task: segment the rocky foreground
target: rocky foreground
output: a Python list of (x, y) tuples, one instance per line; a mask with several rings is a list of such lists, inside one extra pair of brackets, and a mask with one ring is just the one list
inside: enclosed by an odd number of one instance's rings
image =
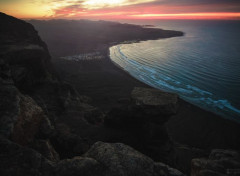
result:
[(0, 104), (0, 173), (4, 176), (37, 175), (76, 176), (74, 175), (95, 176), (180, 176), (191, 173), (192, 176), (208, 176), (239, 175), (240, 161), (239, 152), (230, 150), (214, 150), (210, 152), (180, 144), (173, 141), (169, 135), (165, 124), (171, 116), (177, 113), (179, 99), (177, 95), (163, 92), (155, 89), (137, 87), (133, 89), (130, 97), (125, 99), (119, 99), (119, 105), (107, 112), (103, 112), (90, 104), (90, 98), (79, 94), (72, 86), (61, 81), (56, 75), (50, 60), (50, 56), (46, 44), (41, 40), (33, 26), (21, 20), (0, 13)]

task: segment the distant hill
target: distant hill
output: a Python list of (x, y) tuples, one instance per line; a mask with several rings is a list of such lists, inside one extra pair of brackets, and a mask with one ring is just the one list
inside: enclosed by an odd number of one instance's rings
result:
[(88, 52), (97, 49), (101, 48), (104, 44), (107, 45), (113, 42), (120, 42), (132, 40), (145, 40), (170, 37), (179, 36), (183, 35), (183, 33), (178, 31), (172, 31), (153, 28), (145, 28), (141, 26), (129, 24), (123, 24), (116, 22), (101, 21), (79, 20), (53, 20), (45, 21), (33, 20), (27, 21), (32, 24), (38, 30), (40, 35), (48, 45), (50, 52), (53, 56), (62, 56), (78, 54), (84, 52)]

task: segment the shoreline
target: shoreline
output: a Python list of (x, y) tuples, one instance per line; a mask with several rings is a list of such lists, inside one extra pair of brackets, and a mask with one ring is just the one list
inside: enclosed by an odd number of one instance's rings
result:
[[(181, 133), (189, 124), (189, 130), (188, 134), (190, 134), (194, 131), (198, 131), (199, 135), (202, 129), (198, 128), (198, 123), (194, 123), (194, 119), (189, 119), (189, 113), (191, 113), (198, 116), (194, 118), (199, 121), (197, 122), (205, 123), (209, 122), (209, 129), (213, 129), (218, 126), (216, 132), (220, 134), (220, 133), (225, 134), (226, 140), (228, 135), (233, 136), (236, 134), (240, 134), (240, 129), (240, 124), (233, 120), (225, 118), (213, 112), (206, 110), (183, 99), (179, 97), (179, 103), (180, 115), (178, 111), (178, 113), (172, 117), (170, 119), (167, 123), (168, 130), (170, 134), (174, 141), (176, 141), (180, 143), (189, 145), (193, 147), (209, 150), (220, 147), (228, 149), (228, 144), (224, 142), (215, 146), (214, 141), (210, 142), (209, 145), (201, 143), (203, 142), (198, 138), (205, 138), (200, 135), (197, 138), (193, 136), (189, 135), (191, 140), (187, 139), (187, 141)], [(110, 48), (113, 45), (109, 45), (107, 57), (116, 68), (120, 70), (133, 79), (138, 81), (144, 85), (144, 86), (157, 89), (139, 80), (134, 77), (128, 72), (118, 65), (111, 60), (110, 55)], [(240, 145), (238, 143), (240, 135), (238, 135), (239, 137), (236, 138), (236, 145), (232, 143), (229, 145), (234, 149), (240, 149)], [(183, 118), (184, 114), (188, 114), (184, 119)], [(215, 127), (214, 122), (218, 123)], [(129, 42), (129, 44), (137, 42)], [(121, 43), (114, 45), (115, 46), (121, 44)], [(142, 41), (148, 41), (147, 39)], [(229, 128), (224, 126), (228, 126), (229, 124)], [(208, 131), (204, 133), (210, 133)], [(141, 42), (140, 40), (136, 43)], [(176, 37), (181, 37), (180, 35)], [(232, 134), (227, 134), (230, 132)], [(166, 92), (160, 89), (159, 90)], [(231, 132), (231, 128), (233, 132)], [(161, 39), (155, 39), (160, 40)], [(222, 133), (221, 131), (222, 128)]]
[[(147, 84), (140, 80), (141, 79), (136, 78), (129, 73), (129, 72), (119, 65), (117, 64), (113, 61), (112, 60), (110, 56), (110, 48), (114, 46), (122, 45), (127, 44), (131, 44), (138, 43), (146, 41), (152, 41), (150, 40), (139, 40), (135, 41), (126, 41), (114, 44), (115, 45), (109, 45), (108, 54), (108, 56), (110, 60), (116, 66), (124, 71), (128, 73), (128, 75), (141, 82), (142, 82), (150, 87), (157, 89), (158, 89), (164, 92), (168, 92), (161, 89)], [(212, 108), (206, 108), (202, 107), (196, 103), (192, 102), (190, 102), (182, 98), (181, 99), (179, 94), (178, 93), (179, 98), (188, 103), (206, 111), (212, 113), (217, 116), (226, 120), (229, 120), (240, 125), (240, 120), (236, 118), (236, 119), (232, 117), (225, 115), (220, 111), (219, 113), (216, 111), (210, 109)], [(153, 40), (158, 40), (172, 38), (174, 37), (167, 37), (169, 38), (164, 38), (155, 39)], [(184, 35), (182, 36), (175, 36), (178, 37), (183, 37)], [(234, 106), (231, 107), (235, 108)], [(235, 113), (235, 111), (232, 112)], [(174, 93), (176, 92), (171, 92)], [(159, 29), (161, 29), (160, 27)], [(227, 99), (226, 101), (228, 101)]]
[[(168, 129), (169, 135), (172, 139), (178, 143), (184, 144), (189, 146), (206, 150), (210, 150), (216, 148), (240, 150), (240, 124), (234, 121), (222, 117), (209, 111), (203, 109), (184, 100), (179, 97), (179, 109), (176, 115), (172, 116), (166, 124)], [(82, 76), (81, 80), (74, 78), (74, 82), (70, 82), (70, 84), (74, 85), (80, 94), (86, 95), (92, 98), (93, 105), (101, 108), (102, 110), (107, 111), (118, 104), (118, 99), (125, 98), (129, 98), (133, 87), (152, 87), (142, 82), (131, 75), (112, 61), (109, 55), (109, 48), (118, 44), (105, 46), (101, 52), (105, 55), (102, 62), (91, 60), (93, 61), (66, 61), (68, 64), (72, 62), (75, 66), (74, 67), (81, 66), (79, 67), (87, 70), (76, 73), (81, 77)], [(94, 76), (103, 74), (105, 71), (110, 79), (105, 79), (104, 75), (99, 78)], [(91, 70), (96, 67), (96, 65), (104, 67), (96, 70), (91, 75)], [(82, 89), (83, 85), (78, 85), (79, 82), (83, 82), (86, 87)], [(103, 86), (101, 82), (105, 82), (108, 86)], [(97, 92), (96, 94), (96, 89), (104, 89)], [(108, 94), (106, 99), (104, 94)], [(120, 93), (121, 90), (125, 93)], [(116, 85), (115, 81), (119, 83)], [(73, 74), (76, 78), (77, 75)]]
[[(92, 99), (92, 104), (106, 112), (118, 104), (118, 100), (122, 98), (130, 98), (130, 94), (134, 87), (151, 87), (131, 76), (125, 71), (114, 64), (109, 57), (109, 47), (126, 42), (130, 43), (151, 40), (155, 40), (181, 36), (185, 33), (178, 31), (173, 31), (151, 28), (142, 28), (138, 26), (115, 23), (99, 22), (89, 23), (81, 21), (72, 22), (73, 29), (77, 28), (82, 33), (77, 33), (73, 39), (71, 31), (60, 38), (55, 37), (65, 31), (66, 26), (65, 21), (55, 21), (53, 30), (47, 30), (52, 21), (43, 22), (39, 23), (35, 20), (34, 25), (42, 37), (46, 42), (53, 57), (52, 61), (60, 78), (74, 86), (80, 95), (86, 95)], [(208, 111), (206, 111), (179, 98), (179, 110), (178, 114), (172, 117), (167, 123), (169, 133), (173, 140), (193, 147), (209, 149), (214, 148), (225, 148), (240, 149), (240, 124), (223, 118)], [(77, 62), (58, 58), (65, 55), (71, 56), (76, 54), (93, 52), (98, 51), (102, 53), (104, 57), (100, 60), (79, 61)], [(102, 28), (103, 25), (105, 30), (101, 30), (101, 38), (96, 38), (99, 34), (98, 30)], [(89, 36), (82, 36), (83, 31), (90, 31)], [(69, 38), (71, 38), (69, 45), (65, 45)], [(58, 31), (53, 33), (50, 31)]]

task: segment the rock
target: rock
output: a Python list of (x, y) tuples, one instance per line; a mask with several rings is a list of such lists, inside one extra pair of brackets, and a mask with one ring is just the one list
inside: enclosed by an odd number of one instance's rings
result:
[(161, 125), (167, 121), (169, 117), (177, 112), (177, 106), (178, 96), (175, 94), (163, 92), (157, 89), (147, 88), (135, 87), (131, 94), (132, 99), (129, 103), (125, 102), (123, 105), (112, 109), (106, 117), (105, 122), (112, 126), (126, 126), (131, 125), (148, 122), (160, 124)]
[(165, 164), (161, 163), (155, 163), (155, 170), (159, 172), (159, 175), (175, 176), (183, 176), (185, 175), (178, 170), (173, 168), (172, 168)]
[(213, 150), (212, 150), (210, 154), (209, 159), (214, 160), (215, 160), (228, 159), (226, 158), (233, 159), (239, 161), (240, 161), (240, 156), (239, 152), (231, 150), (215, 149)]
[(36, 85), (40, 82), (47, 80), (52, 80), (56, 78), (51, 74), (53, 71), (52, 66), (50, 62), (50, 55), (46, 45), (39, 37), (37, 32), (32, 25), (26, 22), (4, 14), (0, 12), (0, 27), (1, 25), (0, 34), (0, 58), (4, 60), (10, 67), (12, 76), (15, 84), (20, 91), (28, 92), (33, 90), (35, 85)]
[(134, 174), (139, 176), (143, 175), (145, 176), (154, 174), (153, 173), (154, 162), (151, 159), (136, 151), (132, 148), (119, 143), (111, 144), (100, 142), (98, 142), (93, 145), (85, 155), (87, 157), (93, 158), (94, 159), (101, 163), (107, 168), (107, 172), (105, 175), (113, 176), (117, 175), (126, 176)]
[(49, 118), (51, 122), (55, 122), (62, 114), (66, 117), (69, 116), (75, 116), (79, 118), (80, 119), (81, 118), (88, 123), (93, 124), (95, 125), (103, 122), (103, 114), (99, 109), (95, 107), (85, 103), (83, 99), (83, 96), (80, 96), (76, 90), (70, 85), (65, 83), (55, 82), (45, 82), (45, 84), (39, 85), (31, 95), (42, 108), (46, 111)]
[(113, 141), (121, 142), (131, 146), (150, 157), (157, 161), (165, 162), (166, 163), (175, 166), (175, 161), (174, 146), (168, 135), (167, 128), (166, 130), (165, 122), (169, 119), (172, 114), (176, 113), (177, 109), (177, 104), (178, 96), (174, 94), (168, 93), (163, 92), (159, 90), (148, 88), (144, 88), (136, 87), (132, 92), (131, 97), (131, 101), (128, 103), (123, 103), (118, 106), (114, 108), (106, 115), (104, 123), (107, 127), (117, 129), (124, 135)]
[(3, 84), (9, 84), (7, 85), (12, 84), (13, 86), (13, 80), (11, 78), (11, 71), (8, 64), (7, 65), (1, 57), (0, 60), (0, 83)]
[(175, 144), (174, 150), (175, 152), (175, 159), (176, 167), (183, 172), (189, 174), (190, 176), (191, 170), (191, 163), (192, 159), (202, 157), (208, 156), (208, 153), (207, 153), (203, 150), (197, 148), (193, 148), (188, 146), (179, 144)]
[[(11, 79), (11, 74), (8, 74), (7, 77), (2, 76), (4, 74), (0, 74), (3, 81), (0, 84), (0, 96), (1, 100), (0, 105), (0, 134), (8, 138), (12, 137), (12, 140), (20, 144), (25, 145), (33, 141), (35, 135), (38, 133), (40, 124), (44, 116), (44, 112), (42, 110), (31, 97), (22, 95), (14, 85)], [(4, 72), (8, 72), (7, 66), (5, 64), (5, 69), (3, 65), (2, 65), (0, 73)]]
[(8, 176), (27, 176), (40, 175), (49, 176), (53, 175), (53, 164), (43, 157), (42, 155), (35, 151), (26, 147), (23, 147), (19, 145), (1, 137), (0, 138), (0, 171), (1, 175)]
[(168, 116), (173, 115), (177, 113), (177, 109), (178, 95), (176, 94), (164, 92), (156, 89), (149, 88), (135, 87), (131, 94), (131, 97), (134, 102), (135, 102), (136, 106), (138, 106), (142, 108), (146, 114), (150, 116), (150, 118), (153, 116), (166, 115)]
[(37, 140), (31, 145), (32, 146), (30, 147), (34, 149), (40, 153), (46, 158), (51, 161), (56, 162), (60, 160), (59, 154), (58, 154), (52, 146), (49, 140)]
[(90, 97), (84, 95), (80, 95), (79, 97), (80, 101), (84, 103), (89, 104), (93, 101), (92, 100)]
[(0, 105), (0, 134), (6, 137), (10, 137), (10, 135), (11, 135), (15, 124), (19, 116), (20, 110), (19, 106), (20, 100), (20, 98), (18, 90), (12, 85), (5, 84), (0, 86), (0, 100), (1, 98)]
[(11, 139), (15, 142), (22, 145), (26, 145), (30, 143), (34, 140), (35, 136), (39, 131), (40, 126), (41, 122), (44, 118), (44, 114), (43, 110), (39, 107), (31, 97), (20, 95), (19, 108), (19, 113), (15, 115), (17, 115), (18, 116), (13, 128), (12, 134), (11, 135)]
[(221, 174), (221, 173), (210, 170), (201, 170), (199, 173), (200, 176), (228, 176), (225, 174)]
[(104, 170), (99, 162), (91, 158), (83, 157), (75, 157), (72, 159), (68, 159), (60, 161), (57, 165), (55, 169), (55, 172), (57, 176), (74, 176), (78, 175), (89, 176), (103, 176), (103, 172)]
[(56, 127), (56, 132), (54, 136), (52, 137), (51, 138), (51, 142), (56, 150), (60, 155), (61, 160), (62, 159), (67, 158), (71, 158), (75, 156), (79, 156), (85, 153), (89, 148), (90, 147), (88, 141), (75, 134), (73, 134), (67, 126), (63, 124), (58, 124)]
[(51, 124), (51, 122), (47, 116), (44, 116), (44, 117), (41, 122), (40, 125), (39, 129), (38, 138), (42, 139), (46, 139), (51, 138), (54, 134), (55, 127)]
[(191, 163), (191, 176), (214, 176), (231, 175), (236, 176), (240, 175), (240, 163), (239, 152), (230, 150), (226, 150), (216, 149), (210, 153), (209, 158), (203, 158), (193, 159)]
[(148, 157), (142, 154), (130, 147), (120, 143), (109, 143), (97, 142), (92, 146), (86, 154), (83, 155), (86, 157), (92, 158), (94, 159), (103, 165), (106, 170), (104, 174), (104, 176), (130, 176), (134, 175), (143, 176), (151, 176), (170, 175), (174, 175), (178, 176), (183, 175), (178, 171), (171, 168), (170, 167), (160, 163), (154, 163), (154, 161)]
[(131, 99), (127, 98), (120, 98), (119, 100), (118, 98), (118, 103), (123, 104), (130, 104), (131, 103)]

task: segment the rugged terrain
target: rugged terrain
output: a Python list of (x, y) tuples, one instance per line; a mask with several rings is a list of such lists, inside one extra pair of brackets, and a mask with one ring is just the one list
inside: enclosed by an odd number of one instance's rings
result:
[(108, 108), (99, 108), (91, 104), (91, 97), (85, 96), (85, 92), (78, 91), (69, 84), (62, 81), (61, 74), (57, 74), (52, 64), (50, 55), (47, 46), (41, 39), (32, 25), (21, 20), (0, 13), (0, 99), (0, 175), (52, 175), (66, 175), (130, 176), (134, 175), (151, 176), (181, 176), (183, 172), (195, 176), (206, 175), (226, 175), (230, 173), (237, 173), (240, 161), (238, 152), (230, 150), (215, 150), (210, 153), (202, 149), (194, 148), (174, 142), (167, 131), (166, 124), (170, 117), (176, 114), (180, 101), (177, 95), (156, 90), (148, 87), (135, 87), (142, 84), (135, 81), (136, 85), (132, 83), (134, 87), (130, 92), (129, 96), (118, 100), (116, 106)]

